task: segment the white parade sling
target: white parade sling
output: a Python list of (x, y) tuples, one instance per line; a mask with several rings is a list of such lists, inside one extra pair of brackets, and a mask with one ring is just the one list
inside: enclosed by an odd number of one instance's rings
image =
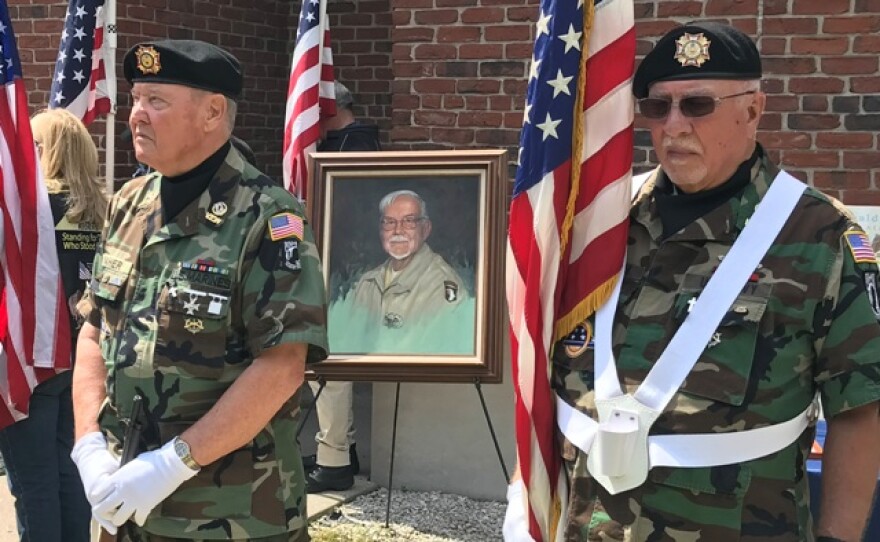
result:
[(651, 427), (681, 386), (715, 331), (723, 317), (785, 224), (806, 186), (785, 172), (780, 172), (738, 238), (725, 257), (667, 347), (637, 390), (631, 396), (621, 390), (612, 349), (612, 327), (623, 275), (622, 270), (611, 298), (596, 314), (595, 373), (595, 402), (599, 423), (557, 398), (557, 425), (569, 441), (588, 453), (587, 467), (591, 475), (613, 495), (639, 486), (646, 480), (649, 470), (656, 466), (699, 467), (721, 465), (751, 460), (775, 452), (793, 442), (808, 425), (812, 410), (809, 406), (800, 415), (786, 422), (753, 430), (719, 434), (649, 436)]

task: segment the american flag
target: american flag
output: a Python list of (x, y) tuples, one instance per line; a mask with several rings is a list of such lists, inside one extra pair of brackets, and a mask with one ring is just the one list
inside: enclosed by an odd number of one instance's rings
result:
[(115, 105), (116, 93), (115, 59), (109, 57), (110, 49), (105, 40), (105, 0), (70, 0), (64, 24), (51, 90), (49, 108), (65, 108), (88, 125), (98, 117), (111, 111)]
[(293, 55), (286, 106), (283, 152), (283, 164), (284, 186), (303, 201), (306, 197), (308, 171), (307, 166), (308, 153), (315, 150), (320, 136), (319, 124), (321, 119), (334, 116), (336, 112), (335, 104), (334, 77), (329, 27), (326, 12), (325, 0), (303, 0)]
[(635, 47), (632, 0), (608, 0), (582, 3), (542, 0), (537, 24), (535, 45), (529, 77), (518, 168), (511, 205), (507, 262), (507, 294), (510, 313), (518, 461), (526, 492), (526, 506), (530, 535), (538, 542), (559, 539), (565, 513), (567, 485), (556, 446), (554, 400), (549, 381), (549, 352), (553, 342), (565, 336), (606, 300), (622, 265), (626, 241), (631, 178), (633, 105), (631, 92)]
[(67, 310), (61, 285), (58, 260), (55, 246), (54, 225), (48, 197), (37, 166), (37, 157), (29, 122), (27, 97), (15, 39), (5, 0), (0, 3), (0, 79), (5, 91), (0, 94), (0, 190), (0, 211), (2, 215), (2, 238), (3, 249), (0, 253), (3, 285), (0, 301), (0, 336), (4, 353), (0, 355), (0, 428), (27, 417), (29, 398), (34, 387), (59, 371), (70, 368), (70, 334)]

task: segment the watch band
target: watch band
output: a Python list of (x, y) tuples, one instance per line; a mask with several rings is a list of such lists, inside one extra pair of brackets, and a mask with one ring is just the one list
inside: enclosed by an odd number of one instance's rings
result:
[(176, 436), (174, 440), (174, 444), (173, 446), (176, 453), (181, 460), (186, 466), (195, 471), (199, 471), (201, 467), (194, 459), (192, 456), (189, 444), (178, 436)]

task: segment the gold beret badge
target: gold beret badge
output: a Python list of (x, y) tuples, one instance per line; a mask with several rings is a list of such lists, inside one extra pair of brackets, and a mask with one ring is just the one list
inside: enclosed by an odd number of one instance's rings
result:
[(159, 52), (155, 50), (152, 46), (139, 46), (135, 53), (137, 61), (136, 67), (144, 74), (157, 74), (161, 69), (160, 57)]
[(684, 33), (676, 42), (676, 46), (675, 59), (680, 62), (682, 67), (689, 66), (701, 67), (701, 65), (710, 59), (709, 48), (711, 41), (704, 36), (703, 33), (694, 34)]

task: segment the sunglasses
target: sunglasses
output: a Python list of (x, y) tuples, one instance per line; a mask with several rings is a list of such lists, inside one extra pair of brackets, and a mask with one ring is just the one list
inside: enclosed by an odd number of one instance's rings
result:
[(705, 96), (688, 96), (675, 101), (670, 98), (645, 98), (638, 101), (639, 110), (643, 117), (650, 119), (665, 119), (673, 107), (677, 105), (682, 115), (691, 118), (703, 117), (711, 114), (715, 111), (716, 107), (722, 100), (757, 93), (753, 90), (719, 97)]

